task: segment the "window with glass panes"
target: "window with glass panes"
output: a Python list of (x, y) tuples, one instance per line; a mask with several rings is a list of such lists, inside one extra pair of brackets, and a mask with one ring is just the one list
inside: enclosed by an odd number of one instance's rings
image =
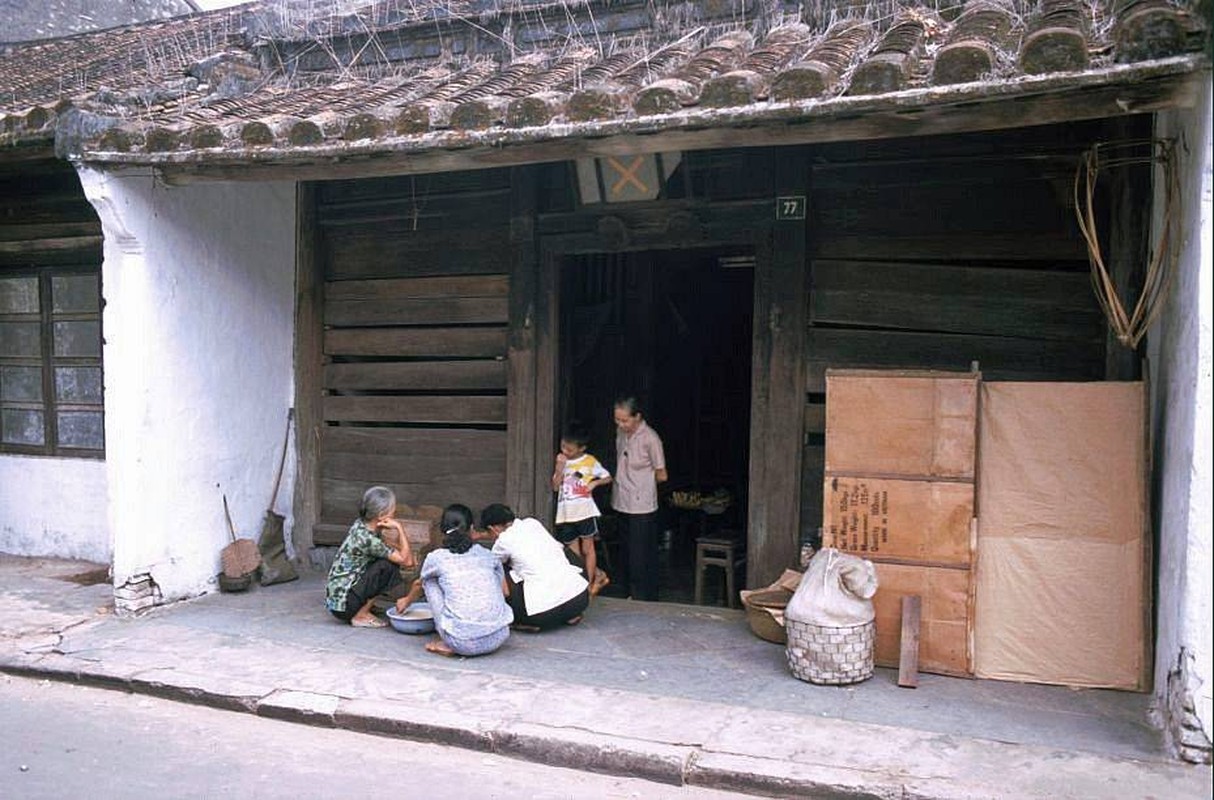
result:
[(45, 267), (27, 270), (0, 271), (0, 452), (103, 457), (104, 451), (100, 273), (96, 268)]

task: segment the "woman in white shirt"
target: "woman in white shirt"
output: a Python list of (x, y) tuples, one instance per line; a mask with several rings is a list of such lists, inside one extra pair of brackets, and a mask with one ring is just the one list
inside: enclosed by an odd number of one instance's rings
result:
[(533, 518), (517, 519), (510, 507), (495, 503), (481, 511), (480, 528), (496, 538), (491, 550), (503, 562), (510, 591), (508, 602), (513, 611), (516, 629), (538, 631), (566, 624), (577, 624), (589, 603), (589, 586), (580, 568), (569, 562), (566, 548), (559, 543), (539, 521)]

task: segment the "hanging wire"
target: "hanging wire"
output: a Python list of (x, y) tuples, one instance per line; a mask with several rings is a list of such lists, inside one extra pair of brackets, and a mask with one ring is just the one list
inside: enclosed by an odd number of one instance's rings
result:
[[(1093, 287), (1108, 322), (1118, 341), (1129, 349), (1135, 349), (1163, 307), (1174, 273), (1177, 259), (1176, 232), (1179, 216), (1179, 178), (1176, 168), (1174, 141), (1170, 140), (1151, 139), (1132, 141), (1098, 143), (1082, 155), (1074, 181), (1075, 213), (1088, 250)], [(1147, 265), (1141, 290), (1132, 312), (1127, 312), (1101, 250), (1094, 209), (1096, 185), (1101, 172), (1116, 168), (1144, 165), (1160, 166), (1163, 172), (1164, 194), (1161, 236)]]

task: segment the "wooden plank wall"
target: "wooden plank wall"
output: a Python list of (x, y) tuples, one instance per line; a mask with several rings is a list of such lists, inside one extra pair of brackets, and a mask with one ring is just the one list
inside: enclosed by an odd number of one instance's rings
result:
[(100, 265), (102, 258), (102, 234), (100, 220), (84, 195), (77, 173), (71, 165), (47, 153), (45, 158), (23, 157), (15, 150), (0, 165), (0, 269), (69, 265)]
[(1102, 132), (1097, 124), (999, 134), (819, 148), (812, 176), (808, 366), (801, 504), (803, 536), (821, 525), (825, 372), (828, 367), (857, 367), (968, 370), (975, 360), (985, 377), (998, 380), (1084, 380), (1105, 378), (1105, 327), (1089, 282), (1087, 256), (1071, 209), (1071, 187), (1078, 155)]
[(504, 500), (506, 484), (507, 334), (510, 252), (510, 182), (506, 170), (326, 183), (318, 191), (317, 220), (324, 273), (323, 356), (320, 443), (320, 521), (314, 532), (316, 544), (338, 544), (355, 515), (364, 489), (375, 484), (387, 485), (397, 493), (398, 501), (412, 506), (463, 503), (475, 509)]

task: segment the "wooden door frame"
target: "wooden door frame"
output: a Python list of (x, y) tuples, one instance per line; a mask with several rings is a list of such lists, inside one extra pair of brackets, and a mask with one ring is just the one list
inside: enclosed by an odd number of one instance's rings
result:
[[(511, 281), (509, 425), (511, 447), (507, 477), (509, 500), (520, 514), (533, 514), (550, 523), (551, 493), (548, 454), (556, 451), (557, 438), (557, 376), (560, 335), (560, 275), (569, 257), (582, 254), (657, 251), (688, 248), (753, 248), (755, 252), (752, 332), (747, 586), (761, 585), (795, 562), (799, 540), (800, 476), (805, 377), (808, 278), (805, 221), (775, 223), (775, 197), (737, 203), (674, 202), (537, 216), (528, 250), (513, 261)], [(790, 181), (805, 180), (803, 172), (790, 171)], [(804, 182), (796, 193), (805, 194)]]

